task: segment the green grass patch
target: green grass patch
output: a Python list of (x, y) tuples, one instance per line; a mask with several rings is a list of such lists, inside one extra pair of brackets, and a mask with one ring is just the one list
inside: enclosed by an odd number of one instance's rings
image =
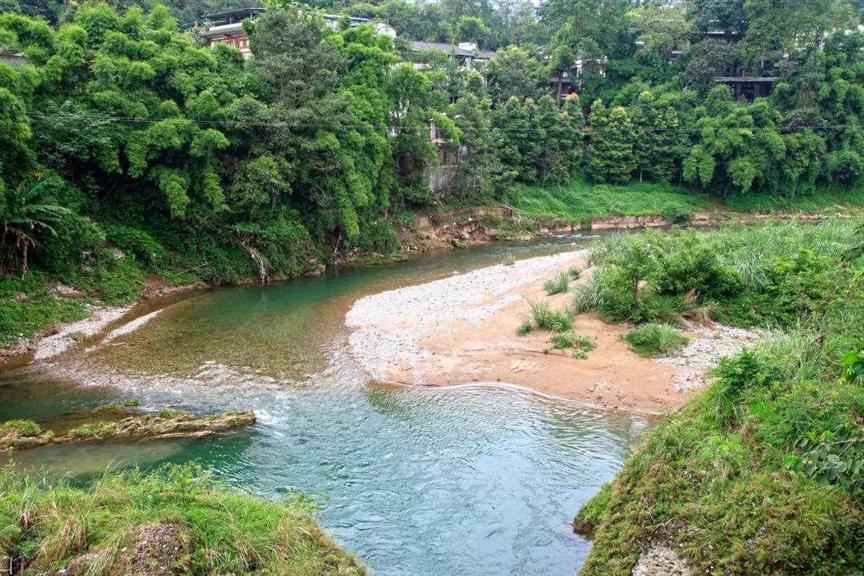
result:
[(513, 189), (509, 200), (512, 206), (527, 215), (539, 217), (556, 217), (578, 222), (588, 217), (623, 216), (646, 216), (675, 215), (676, 219), (684, 218), (696, 211), (709, 209), (716, 205), (708, 197), (670, 184), (638, 183), (623, 186), (591, 184), (577, 178), (568, 185), (556, 187), (518, 185)]
[(544, 284), (544, 289), (548, 295), (554, 295), (568, 292), (570, 277), (568, 272), (563, 272), (554, 278), (555, 279), (547, 280)]
[(339, 575), (358, 575), (366, 573), (359, 563), (335, 545), (317, 526), (310, 502), (296, 495), (277, 500), (266, 500), (220, 486), (199, 469), (192, 467), (172, 467), (148, 474), (137, 472), (107, 474), (86, 488), (59, 482), (28, 480), (8, 467), (0, 471), (0, 556), (9, 556), (18, 565), (27, 565), (26, 574), (52, 574), (69, 565), (70, 560), (88, 554), (90, 559), (83, 567), (84, 572), (116, 576), (138, 572), (129, 566), (136, 552), (135, 534), (143, 526), (157, 524), (174, 526), (181, 535), (184, 549), (175, 566), (165, 566), (170, 572), (194, 575), (231, 574), (289, 574), (298, 576)]
[(60, 322), (68, 322), (83, 319), (86, 315), (84, 302), (57, 297), (49, 292), (42, 277), (37, 274), (31, 274), (23, 279), (10, 277), (0, 278), (0, 346), (10, 344), (21, 338), (27, 338)]
[(864, 209), (864, 186), (844, 187), (822, 185), (812, 192), (792, 197), (764, 194), (748, 194), (734, 195), (724, 200), (724, 205), (730, 209), (742, 212), (758, 212), (762, 213), (785, 212), (793, 212), (814, 213), (830, 211), (844, 211), (850, 208)]
[(571, 330), (554, 334), (550, 339), (553, 350), (571, 350), (571, 355), (575, 358), (582, 359), (587, 358), (587, 354), (594, 349), (594, 343), (589, 337), (575, 333)]
[[(574, 525), (593, 532), (594, 543), (581, 576), (629, 576), (643, 549), (659, 542), (669, 545), (685, 559), (694, 574), (768, 574), (815, 575), (860, 574), (864, 568), (864, 374), (864, 259), (844, 258), (859, 239), (853, 222), (831, 221), (817, 225), (789, 223), (660, 236), (650, 234), (609, 240), (594, 253), (596, 281), (629, 297), (630, 312), (644, 318), (648, 304), (656, 297), (680, 297), (683, 315), (692, 307), (712, 306), (722, 318), (748, 325), (782, 329), (779, 335), (720, 363), (710, 387), (649, 433), (628, 459), (616, 479), (580, 512)], [(604, 290), (593, 290), (599, 309), (606, 307)], [(625, 264), (640, 249), (644, 266)]]
[(523, 336), (527, 335), (533, 331), (534, 327), (533, 323), (529, 320), (525, 320), (518, 327), (516, 332), (518, 336)]
[(688, 339), (672, 326), (651, 323), (635, 328), (622, 337), (630, 345), (631, 349), (641, 356), (650, 357), (666, 356), (678, 351), (688, 343)]
[(35, 422), (31, 420), (23, 420), (17, 419), (15, 420), (11, 420), (0, 423), (0, 435), (11, 432), (24, 437), (32, 437), (39, 436), (42, 432), (41, 427)]
[(535, 327), (539, 329), (562, 333), (572, 329), (572, 318), (568, 312), (563, 310), (553, 310), (546, 302), (540, 302), (531, 304), (531, 316)]

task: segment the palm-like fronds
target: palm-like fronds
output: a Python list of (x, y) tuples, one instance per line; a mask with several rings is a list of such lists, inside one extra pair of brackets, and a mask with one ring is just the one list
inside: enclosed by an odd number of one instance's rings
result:
[(69, 209), (52, 203), (45, 197), (49, 189), (47, 180), (43, 180), (30, 186), (21, 186), (5, 191), (5, 201), (1, 205), (3, 209), (0, 213), (0, 225), (2, 229), (0, 236), (0, 251), (5, 252), (11, 250), (13, 262), (20, 254), (22, 274), (27, 272), (29, 251), (38, 244), (38, 236), (46, 234), (52, 236), (57, 236), (57, 227), (67, 221), (72, 214)]

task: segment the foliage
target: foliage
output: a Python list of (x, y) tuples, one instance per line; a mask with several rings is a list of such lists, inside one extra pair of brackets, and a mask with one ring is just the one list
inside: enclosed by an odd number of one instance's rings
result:
[[(769, 296), (751, 311), (750, 322), (767, 327), (781, 320), (787, 331), (721, 362), (708, 389), (657, 427), (631, 457), (609, 489), (583, 514), (594, 527), (594, 544), (582, 574), (630, 574), (643, 546), (655, 542), (659, 534), (684, 557), (693, 571), (719, 570), (725, 573), (758, 573), (823, 574), (854, 573), (864, 562), (858, 543), (864, 535), (864, 489), (864, 448), (861, 426), (862, 391), (858, 376), (864, 309), (860, 264), (841, 263), (854, 237), (855, 224), (840, 221), (814, 225), (794, 223), (683, 234), (663, 246), (675, 258), (701, 244), (717, 254), (720, 267), (735, 269), (743, 292), (717, 292), (714, 303), (720, 311), (745, 297)], [(607, 246), (597, 259), (614, 258), (615, 246)], [(782, 302), (779, 306), (770, 305), (773, 298)]]
[(12, 344), (20, 338), (27, 338), (58, 323), (79, 320), (86, 316), (86, 309), (81, 301), (59, 298), (52, 294), (43, 283), (43, 277), (31, 273), (23, 278), (11, 277), (0, 279), (0, 345)]
[(574, 179), (567, 184), (559, 186), (515, 186), (508, 195), (509, 203), (526, 215), (565, 218), (576, 223), (587, 217), (632, 216), (663, 215), (674, 211), (684, 215), (713, 206), (705, 196), (690, 193), (683, 189), (667, 184), (636, 183), (626, 186), (618, 186), (602, 184), (596, 185), (590, 184), (581, 179)]
[(622, 337), (636, 353), (645, 357), (668, 356), (682, 348), (688, 343), (688, 339), (681, 335), (679, 331), (671, 326), (651, 323), (635, 328)]
[(0, 423), (0, 433), (5, 432), (13, 432), (20, 436), (29, 437), (39, 436), (42, 432), (41, 426), (31, 420), (19, 420), (10, 420)]
[(571, 349), (585, 353), (590, 352), (594, 347), (593, 341), (588, 337), (574, 333), (571, 329), (567, 331), (555, 334), (551, 337), (550, 341), (554, 349), (558, 350), (567, 349)]
[(196, 467), (167, 467), (149, 474), (139, 472), (107, 473), (85, 489), (68, 483), (30, 480), (8, 465), (0, 474), (0, 553), (28, 566), (27, 573), (56, 571), (84, 551), (104, 551), (107, 574), (124, 574), (124, 552), (130, 546), (135, 549), (135, 533), (140, 527), (154, 523), (167, 523), (177, 526), (186, 541), (181, 561), (187, 574), (237, 573), (260, 572), (305, 575), (337, 573), (342, 574), (363, 574), (364, 570), (355, 560), (337, 547), (316, 525), (310, 503), (299, 496), (290, 496), (278, 501), (268, 501), (222, 487)]
[(552, 295), (565, 293), (569, 290), (570, 273), (569, 272), (563, 272), (553, 279), (549, 280), (544, 283), (544, 289), (548, 295)]
[(566, 332), (572, 328), (572, 319), (568, 312), (563, 310), (559, 311), (553, 310), (545, 302), (531, 303), (531, 315), (534, 325), (541, 330), (547, 330), (559, 333)]

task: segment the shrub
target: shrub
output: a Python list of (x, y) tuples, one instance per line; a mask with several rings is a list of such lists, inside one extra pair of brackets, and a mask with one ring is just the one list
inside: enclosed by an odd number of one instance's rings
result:
[(150, 269), (156, 271), (167, 263), (167, 252), (160, 242), (153, 238), (149, 233), (134, 227), (119, 224), (115, 224), (106, 227), (107, 240), (114, 244), (125, 253), (132, 256)]
[(539, 329), (557, 332), (565, 332), (572, 328), (572, 317), (565, 311), (552, 311), (548, 304), (542, 302), (531, 305), (531, 312), (534, 325)]
[(553, 335), (550, 340), (554, 349), (566, 349), (570, 348), (579, 349), (590, 351), (594, 349), (593, 341), (589, 338), (583, 335), (576, 334), (571, 330)]
[(648, 324), (632, 330), (623, 337), (635, 352), (642, 356), (653, 357), (671, 354), (685, 346), (689, 340), (674, 328), (667, 325), (655, 324)]
[(13, 432), (20, 436), (27, 437), (33, 437), (38, 436), (42, 433), (42, 429), (38, 424), (31, 420), (11, 420), (1, 423), (0, 424), (0, 433), (4, 433)]
[(582, 271), (580, 267), (576, 266), (571, 266), (567, 272), (571, 280), (578, 280), (581, 276)]
[(574, 333), (572, 330), (556, 334), (550, 339), (553, 349), (559, 350), (563, 350), (567, 349), (572, 350), (572, 354), (575, 358), (582, 359), (587, 358), (587, 353), (594, 349), (593, 341), (588, 337)]
[(140, 296), (144, 288), (144, 273), (132, 258), (128, 257), (117, 258), (107, 251), (99, 256), (99, 263), (95, 269), (84, 282), (90, 289), (98, 293), (105, 302), (111, 304), (121, 304), (133, 301)]
[(544, 289), (548, 295), (554, 295), (568, 292), (569, 286), (569, 281), (570, 277), (568, 272), (563, 272), (553, 279), (549, 280), (544, 283)]
[(524, 336), (528, 334), (533, 331), (534, 327), (530, 320), (526, 320), (521, 323), (517, 329), (516, 333), (520, 336)]
[(728, 427), (740, 420), (740, 413), (742, 398), (746, 390), (754, 388), (764, 388), (769, 386), (774, 382), (778, 372), (775, 367), (751, 350), (746, 350), (730, 358), (723, 358), (715, 372), (716, 381), (709, 392), (708, 401), (713, 406), (715, 420), (722, 426)]
[(706, 243), (703, 236), (688, 233), (680, 236), (673, 236), (663, 241), (657, 255), (657, 268), (651, 276), (651, 282), (659, 294), (682, 294), (694, 292), (701, 296), (716, 297), (732, 295), (741, 291), (743, 284), (739, 274), (733, 269), (722, 264), (715, 248)]

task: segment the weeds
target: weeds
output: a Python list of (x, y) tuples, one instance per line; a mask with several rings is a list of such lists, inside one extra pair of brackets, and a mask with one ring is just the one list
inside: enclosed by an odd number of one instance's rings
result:
[(38, 436), (42, 433), (42, 429), (38, 424), (31, 420), (22, 420), (11, 420), (0, 423), (0, 435), (11, 432), (24, 437), (33, 437)]
[(681, 349), (688, 343), (688, 339), (673, 327), (667, 325), (653, 324), (648, 324), (632, 330), (622, 337), (635, 352), (644, 357), (653, 357), (669, 355)]
[(572, 318), (567, 311), (555, 311), (550, 308), (548, 304), (544, 302), (531, 304), (531, 314), (534, 326), (539, 329), (557, 332), (566, 332), (572, 328)]
[[(843, 257), (854, 244), (854, 223), (829, 222), (817, 225), (785, 224), (661, 236), (647, 235), (612, 240), (597, 252), (599, 281), (591, 293), (577, 294), (584, 304), (607, 310), (607, 289), (631, 295), (629, 278), (614, 271), (627, 265), (616, 258), (620, 242), (648, 241), (653, 264), (638, 295), (638, 305), (627, 310), (650, 319), (658, 298), (676, 299), (680, 309), (711, 307), (720, 319), (742, 324), (785, 328), (785, 333), (721, 362), (708, 389), (654, 429), (627, 461), (615, 481), (584, 508), (577, 519), (594, 529), (594, 544), (582, 571), (583, 576), (629, 576), (645, 544), (660, 535), (684, 557), (693, 573), (834, 575), (858, 573), (864, 564), (864, 443), (862, 390), (864, 325), (864, 261), (844, 262)], [(648, 324), (627, 335), (651, 354), (680, 344), (681, 335), (670, 328)]]
[(553, 335), (550, 340), (553, 349), (558, 350), (570, 350), (573, 357), (579, 359), (583, 359), (587, 358), (587, 354), (594, 349), (593, 341), (589, 338), (583, 335), (576, 334), (571, 330)]
[(565, 293), (568, 291), (570, 277), (568, 272), (563, 272), (553, 279), (549, 280), (544, 283), (544, 289), (548, 296)]
[(532, 332), (534, 328), (533, 323), (529, 320), (525, 320), (518, 327), (516, 332), (518, 336), (524, 336)]

